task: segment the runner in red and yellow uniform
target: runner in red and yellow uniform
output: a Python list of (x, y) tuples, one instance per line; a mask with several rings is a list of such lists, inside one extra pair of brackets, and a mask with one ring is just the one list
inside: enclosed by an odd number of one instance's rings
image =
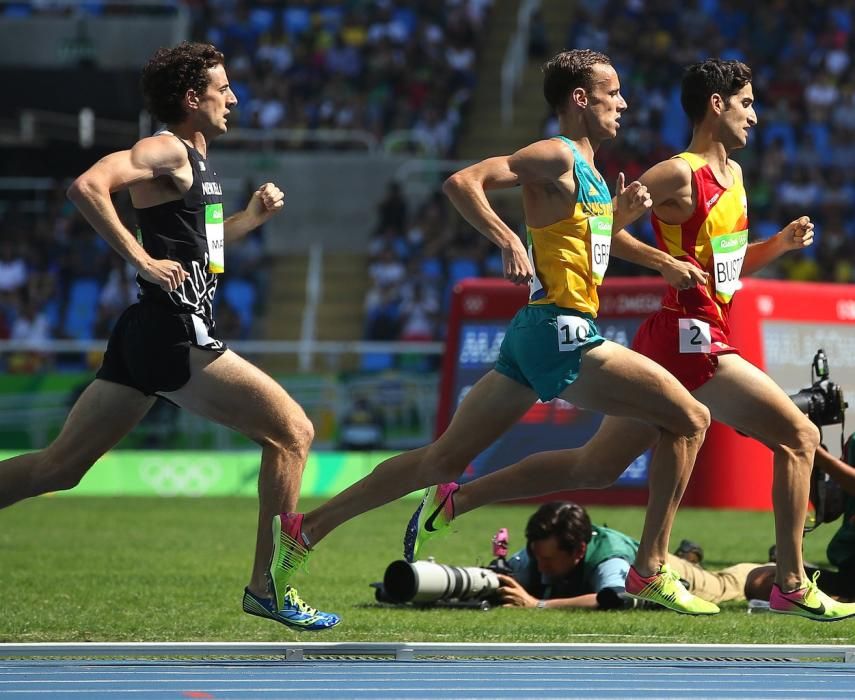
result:
[(698, 388), (714, 375), (719, 355), (739, 351), (728, 343), (728, 319), (734, 295), (741, 285), (740, 275), (748, 248), (747, 196), (738, 167), (730, 160), (723, 171), (730, 184), (723, 184), (709, 163), (700, 155), (687, 151), (674, 157), (667, 167), (683, 171), (679, 174), (690, 181), (692, 202), (688, 218), (680, 223), (667, 223), (653, 212), (652, 221), (658, 247), (669, 255), (692, 264), (705, 273), (702, 282), (685, 289), (669, 287), (662, 302), (662, 310), (648, 319), (639, 330), (634, 341), (635, 347), (667, 368), (690, 390)]

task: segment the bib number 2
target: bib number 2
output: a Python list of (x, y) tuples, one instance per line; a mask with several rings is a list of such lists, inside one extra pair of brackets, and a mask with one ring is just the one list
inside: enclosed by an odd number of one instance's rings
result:
[(710, 353), (712, 349), (711, 333), (709, 324), (698, 319), (682, 318), (679, 321), (679, 353)]

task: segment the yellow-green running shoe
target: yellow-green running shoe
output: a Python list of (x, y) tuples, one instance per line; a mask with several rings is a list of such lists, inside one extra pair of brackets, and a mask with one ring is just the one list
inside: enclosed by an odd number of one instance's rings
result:
[(303, 514), (295, 513), (281, 513), (273, 518), (272, 528), (273, 540), (273, 547), (270, 563), (268, 569), (268, 579), (270, 590), (273, 595), (277, 611), (284, 608), (290, 581), (298, 570), (305, 567), (311, 552), (308, 545), (308, 541), (302, 532)]
[(855, 603), (842, 603), (833, 599), (819, 589), (817, 583), (820, 572), (816, 571), (812, 579), (807, 582), (805, 587), (786, 593), (782, 592), (778, 585), (774, 583), (770, 597), (770, 611), (775, 613), (801, 616), (815, 621), (826, 622), (836, 621), (855, 616)]
[(632, 565), (626, 579), (625, 587), (627, 594), (638, 600), (653, 602), (680, 613), (694, 615), (708, 615), (720, 613), (718, 606), (694, 595), (687, 590), (680, 580), (678, 575), (665, 564), (662, 564), (658, 572), (650, 577), (642, 577)]
[(404, 558), (409, 562), (415, 561), (419, 551), (426, 541), (438, 534), (448, 526), (455, 515), (454, 511), (453, 496), (460, 488), (459, 484), (452, 482), (433, 486), (427, 488), (420, 504), (411, 517), (404, 536)]

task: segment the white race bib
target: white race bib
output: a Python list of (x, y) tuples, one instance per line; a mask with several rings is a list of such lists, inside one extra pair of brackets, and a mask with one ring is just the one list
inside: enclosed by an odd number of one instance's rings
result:
[(556, 319), (558, 338), (558, 351), (572, 351), (576, 350), (586, 342), (591, 333), (589, 323), (587, 319), (582, 317), (570, 315), (558, 315)]
[(709, 323), (697, 319), (685, 318), (679, 319), (679, 353), (710, 353), (712, 349), (711, 333)]
[(602, 284), (608, 267), (612, 232), (613, 217), (609, 215), (589, 217), (591, 256), (591, 265), (592, 277), (594, 284), (598, 285)]
[(716, 297), (721, 303), (729, 303), (734, 295), (741, 287), (740, 274), (748, 244), (748, 230), (710, 238), (713, 251), (713, 272)]
[(205, 231), (207, 240), (209, 256), (209, 272), (217, 274), (224, 272), (224, 229), (223, 208), (222, 203), (205, 205)]

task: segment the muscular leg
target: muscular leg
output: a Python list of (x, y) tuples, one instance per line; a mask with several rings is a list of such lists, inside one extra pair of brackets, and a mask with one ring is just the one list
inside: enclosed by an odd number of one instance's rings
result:
[(621, 346), (608, 341), (584, 353), (579, 378), (563, 392), (562, 398), (582, 407), (612, 415), (642, 420), (658, 428), (659, 436), (649, 470), (649, 499), (635, 566), (641, 576), (653, 575), (667, 559), (671, 527), (709, 423), (709, 413), (703, 405), (697, 402), (675, 378), (653, 361)]
[(476, 383), (457, 410), (448, 429), (431, 445), (398, 455), (383, 462), (364, 478), (305, 516), (302, 529), (313, 545), (341, 524), (355, 516), (425, 487), (457, 479), (471, 461), (519, 419), (534, 403), (536, 396), (532, 390), (494, 371), (490, 371)]
[(298, 500), (303, 471), (314, 434), (312, 424), (302, 409), (278, 383), (258, 368), (231, 351), (218, 355), (193, 348), (191, 352), (191, 379), (180, 390), (163, 395), (187, 410), (234, 429), (262, 446), (261, 466), (259, 476), (259, 513), (256, 550), (249, 588), (256, 596), (268, 597), (266, 572), (272, 549), (271, 521), (279, 512), (294, 510)]
[(628, 418), (606, 416), (597, 431), (586, 444), (578, 448), (535, 453), (512, 465), (462, 485), (454, 495), (455, 517), (484, 505), (508, 499), (531, 498), (559, 491), (583, 488), (605, 488), (614, 483), (634, 460), (657, 441), (660, 433), (656, 427)]
[(97, 379), (88, 386), (72, 408), (58, 437), (46, 448), (0, 462), (0, 509), (21, 500), (48, 492), (73, 488), (94, 463), (128, 433), (145, 415), (156, 400), (130, 387)]
[(713, 378), (693, 394), (710, 408), (713, 418), (757, 439), (774, 452), (773, 499), (776, 535), (777, 569), (776, 582), (785, 592), (799, 588), (804, 578), (802, 551), (803, 527), (808, 505), (810, 472), (819, 437), (818, 429), (800, 412), (781, 388), (766, 374), (739, 356), (732, 354), (719, 357), (719, 366)]

